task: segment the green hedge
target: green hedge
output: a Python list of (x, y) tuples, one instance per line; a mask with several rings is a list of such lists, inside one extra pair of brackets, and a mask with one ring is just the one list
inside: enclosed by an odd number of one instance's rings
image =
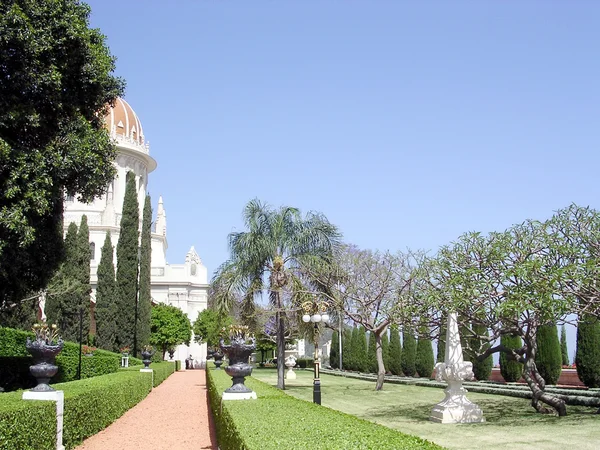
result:
[[(173, 373), (175, 372), (176, 363), (169, 361), (164, 361), (157, 363), (151, 363), (150, 368), (154, 370), (154, 388), (160, 384)], [(143, 364), (140, 366), (130, 366), (130, 367), (121, 369), (121, 371), (130, 372), (139, 372), (140, 369), (143, 368)]]
[(54, 450), (56, 446), (56, 415), (54, 402), (21, 400), (22, 392), (0, 394), (0, 450), (12, 450), (16, 449), (25, 450)]
[[(219, 447), (223, 450), (264, 450), (285, 448), (304, 449), (379, 449), (383, 450), (420, 449), (440, 449), (441, 447), (417, 437), (404, 434), (386, 427), (308, 402), (294, 398), (275, 388), (252, 378), (246, 379), (246, 384), (257, 393), (258, 400), (236, 401), (221, 401), (221, 393), (231, 385), (231, 378), (223, 371), (207, 369), (207, 375), (210, 404), (215, 423)], [(268, 437), (256, 424), (256, 417), (269, 424)]]

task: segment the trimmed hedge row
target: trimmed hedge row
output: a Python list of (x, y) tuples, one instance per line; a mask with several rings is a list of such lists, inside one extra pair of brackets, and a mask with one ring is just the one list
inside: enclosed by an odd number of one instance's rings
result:
[[(139, 373), (139, 366), (105, 375), (78, 381), (54, 384), (56, 390), (63, 390), (65, 396), (63, 440), (66, 449), (74, 448), (86, 438), (101, 431), (148, 395), (152, 388), (150, 373)], [(1, 394), (0, 401), (0, 450), (8, 449), (31, 450), (50, 450), (55, 448), (56, 434), (56, 423), (55, 406), (54, 402), (27, 401), (21, 399), (22, 391)], [(159, 386), (175, 369), (175, 364), (171, 362), (151, 364), (154, 371), (154, 386)]]
[(0, 450), (7, 450), (21, 449), (26, 450), (32, 449), (39, 450), (54, 450), (56, 446), (56, 415), (54, 402), (26, 401), (21, 399), (22, 392), (1, 394), (0, 405)]
[[(379, 449), (383, 450), (420, 449), (441, 449), (437, 445), (417, 437), (404, 434), (386, 427), (347, 414), (294, 398), (271, 386), (252, 378), (246, 379), (246, 384), (257, 393), (258, 400), (236, 401), (221, 401), (221, 393), (231, 385), (231, 378), (222, 370), (207, 369), (207, 376), (210, 404), (215, 423), (219, 447), (223, 450), (264, 450), (285, 448), (304, 449), (321, 449), (326, 442), (328, 449)], [(261, 428), (256, 426), (256, 417), (269, 424), (269, 432), (267, 438)]]

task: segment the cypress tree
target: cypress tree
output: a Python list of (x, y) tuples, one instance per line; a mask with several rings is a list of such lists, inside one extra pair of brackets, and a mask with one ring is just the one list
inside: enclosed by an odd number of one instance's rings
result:
[(342, 354), (340, 360), (340, 367), (344, 370), (351, 370), (349, 364), (350, 359), (351, 361), (351, 355), (352, 351), (351, 346), (352, 345), (351, 338), (351, 330), (345, 327), (344, 326), (342, 333)]
[(402, 336), (403, 343), (402, 352), (402, 356), (401, 361), (402, 371), (407, 377), (411, 377), (415, 376), (416, 372), (416, 351), (417, 343), (415, 338), (413, 334), (410, 330), (404, 329)]
[(402, 351), (400, 339), (400, 334), (398, 329), (396, 326), (392, 326), (390, 330), (389, 357), (389, 365), (388, 370), (394, 375), (402, 376)]
[(434, 366), (434, 359), (432, 342), (428, 337), (424, 337), (427, 330), (423, 330), (417, 342), (415, 364), (416, 371), (420, 377), (431, 378)]
[(373, 332), (369, 332), (367, 356), (368, 356), (368, 373), (378, 373), (378, 367), (376, 355), (376, 340), (375, 336)]
[(350, 341), (350, 351), (348, 361), (348, 370), (358, 371), (360, 364), (360, 343), (359, 330), (357, 326), (354, 326), (352, 330)]
[(124, 197), (122, 215), (120, 225), (120, 233), (116, 249), (117, 259), (116, 281), (117, 289), (117, 328), (116, 343), (118, 347), (127, 346), (133, 349), (134, 331), (136, 325), (135, 320), (137, 304), (138, 265), (139, 211), (135, 175), (128, 171), (126, 179), (126, 187)]
[(64, 243), (64, 260), (50, 283), (57, 292), (53, 294), (52, 291), (47, 297), (45, 307), (45, 312), (48, 323), (58, 325), (60, 335), (66, 340), (75, 340), (79, 334), (75, 333), (78, 322), (77, 305), (77, 295), (73, 288), (76, 284), (76, 270), (77, 234), (78, 228), (76, 224), (72, 222), (68, 227)]
[(333, 331), (332, 335), (332, 339), (329, 358), (330, 366), (334, 369), (339, 369), (339, 335), (338, 331)]
[(141, 236), (139, 279), (138, 321), (137, 341), (138, 349), (134, 350), (134, 354), (145, 345), (149, 344), (151, 329), (151, 312), (152, 308), (151, 295), (151, 229), (152, 213), (150, 196), (146, 195), (143, 213)]
[(82, 314), (82, 339), (87, 342), (90, 329), (90, 270), (90, 264), (91, 254), (89, 238), (89, 229), (87, 221), (87, 216), (83, 214), (77, 236), (76, 263), (75, 261), (76, 276), (80, 287), (77, 291), (77, 324), (76, 328), (77, 342), (79, 341), (79, 314)]
[(564, 366), (568, 366), (570, 364), (569, 361), (567, 343), (567, 339), (565, 325), (562, 325), (561, 330), (560, 344), (561, 348), (562, 363)]
[[(501, 352), (499, 357), (500, 369), (502, 376), (506, 382), (516, 382), (522, 377), (523, 364), (520, 363), (512, 359), (509, 360), (505, 352)], [(501, 336), (501, 345), (509, 349), (518, 349), (522, 348), (523, 344), (520, 336), (507, 334)]]
[(547, 385), (554, 385), (558, 382), (562, 369), (562, 359), (557, 327), (554, 323), (538, 327), (536, 339), (537, 345), (537, 351), (535, 361), (537, 367), (540, 374), (544, 379)]
[(436, 363), (445, 362), (445, 353), (446, 333), (447, 329), (443, 320), (440, 330), (440, 335), (437, 341), (437, 348)]
[[(488, 380), (490, 378), (493, 366), (493, 357), (490, 355), (482, 361), (475, 357), (472, 358), (473, 370), (476, 379), (480, 381)], [(485, 352), (490, 346), (489, 342), (483, 342), (479, 339), (472, 337), (470, 345), (474, 352), (479, 354)], [(484, 325), (474, 324), (472, 328), (475, 333), (480, 336), (489, 336), (489, 331)]]
[(382, 351), (383, 355), (384, 365), (386, 369), (386, 373), (390, 371), (389, 367), (390, 363), (389, 348), (389, 339), (387, 329), (382, 336)]
[(103, 246), (101, 250), (101, 256), (97, 272), (96, 306), (95, 307), (96, 331), (96, 345), (101, 348), (107, 350), (117, 352), (119, 351), (116, 341), (117, 328), (116, 324), (117, 320), (116, 288), (113, 247), (111, 239), (110, 232), (107, 232)]
[(368, 372), (369, 368), (368, 356), (367, 339), (365, 327), (359, 326), (358, 337), (358, 364), (357, 369), (361, 372)]
[(600, 388), (600, 320), (590, 316), (584, 316), (579, 319), (577, 334), (577, 343), (575, 361), (578, 375), (581, 381), (589, 388)]

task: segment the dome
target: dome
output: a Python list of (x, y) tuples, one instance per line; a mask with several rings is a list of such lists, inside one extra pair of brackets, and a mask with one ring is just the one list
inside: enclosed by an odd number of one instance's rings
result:
[(117, 98), (114, 107), (111, 107), (108, 113), (105, 117), (105, 124), (110, 133), (111, 137), (116, 140), (118, 144), (128, 145), (149, 154), (149, 147), (145, 139), (141, 123), (137, 115), (128, 103), (123, 98)]

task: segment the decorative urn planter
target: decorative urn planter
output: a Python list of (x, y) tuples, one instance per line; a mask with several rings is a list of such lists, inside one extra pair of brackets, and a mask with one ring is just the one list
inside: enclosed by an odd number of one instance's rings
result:
[(37, 392), (50, 392), (55, 391), (49, 384), (50, 379), (57, 373), (58, 367), (55, 363), (55, 359), (62, 349), (64, 344), (61, 338), (57, 339), (56, 324), (50, 328), (45, 324), (41, 325), (37, 324), (33, 327), (37, 337), (33, 341), (28, 337), (26, 343), (26, 348), (33, 358), (34, 363), (30, 368), (30, 372), (36, 379), (38, 384), (30, 391)]
[(296, 357), (292, 355), (289, 355), (285, 360), (285, 365), (288, 369), (288, 370), (285, 375), (285, 378), (288, 379), (293, 380), (291, 379), (296, 379), (296, 374), (293, 370), (293, 368), (296, 364)]
[(245, 386), (244, 382), (246, 377), (250, 375), (252, 371), (252, 367), (248, 362), (249, 358), (256, 348), (255, 338), (246, 334), (249, 327), (241, 326), (230, 326), (230, 331), (229, 336), (230, 344), (226, 345), (223, 339), (220, 340), (220, 346), (224, 353), (228, 355), (229, 364), (225, 369), (226, 373), (232, 377), (232, 386), (224, 391), (225, 394), (241, 394), (244, 399), (246, 394), (254, 394), (252, 390)]
[(218, 352), (214, 352), (213, 354), (214, 362), (215, 365), (217, 370), (220, 370), (220, 367), (223, 363), (223, 359), (224, 355), (222, 353)]
[(143, 349), (141, 352), (142, 360), (145, 369), (148, 369), (150, 364), (151, 364), (151, 358), (154, 353), (154, 352), (149, 349)]

